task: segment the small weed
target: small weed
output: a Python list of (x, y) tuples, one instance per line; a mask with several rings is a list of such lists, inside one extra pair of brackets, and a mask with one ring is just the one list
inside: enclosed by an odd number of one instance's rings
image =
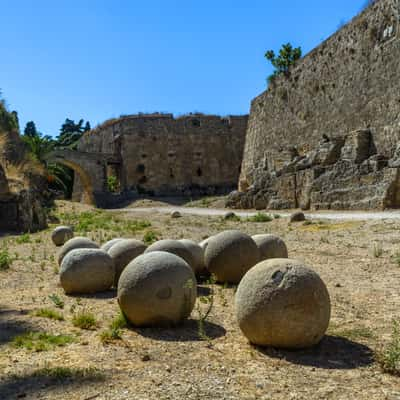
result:
[(1, 250), (0, 251), (0, 270), (6, 270), (10, 268), (12, 264), (12, 259), (8, 251), (9, 250), (5, 248)]
[(384, 372), (394, 375), (400, 376), (400, 323), (397, 321), (393, 321), (393, 325), (391, 341), (386, 347), (382, 353), (378, 355), (378, 360), (381, 367)]
[(52, 319), (60, 321), (64, 320), (64, 318), (62, 314), (56, 311), (50, 309), (44, 308), (37, 310), (34, 312), (33, 313), (34, 316)]
[(379, 258), (383, 255), (383, 251), (382, 244), (380, 243), (375, 243), (373, 249), (373, 254), (375, 258)]
[(393, 260), (400, 268), (400, 252), (396, 252), (394, 256), (393, 255)]
[(44, 332), (27, 332), (29, 333), (15, 337), (13, 341), (13, 345), (18, 348), (24, 348), (28, 350), (41, 351), (46, 351), (60, 346), (64, 346), (71, 343), (75, 341), (74, 337), (67, 335), (54, 335)]
[[(197, 304), (196, 310), (199, 316), (198, 323), (198, 334), (199, 338), (208, 342), (209, 346), (211, 346), (211, 338), (207, 334), (205, 328), (205, 324), (213, 308), (214, 304), (214, 296), (215, 296), (213, 288), (211, 286), (209, 296), (202, 296), (198, 298), (199, 302)], [(216, 283), (216, 278), (212, 275), (206, 283), (210, 286)], [(205, 307), (205, 310), (202, 308)]]
[(110, 324), (108, 329), (101, 332), (99, 336), (102, 343), (106, 344), (112, 342), (116, 340), (120, 340), (122, 339), (121, 334), (121, 329), (125, 328), (128, 324), (126, 319), (124, 315), (123, 315), (121, 311), (118, 316), (114, 318), (114, 319)]
[(93, 367), (84, 368), (68, 367), (46, 367), (35, 371), (33, 375), (36, 377), (45, 377), (57, 380), (70, 379), (78, 380), (79, 379), (98, 381), (103, 381), (105, 378), (105, 374), (98, 369)]
[(146, 245), (150, 245), (158, 240), (159, 240), (157, 234), (153, 231), (150, 230), (146, 232), (143, 237), (143, 241)]
[(97, 328), (98, 324), (94, 314), (85, 311), (81, 311), (73, 316), (72, 322), (75, 327), (79, 327), (79, 328), (87, 330), (94, 330)]
[(274, 219), (269, 215), (264, 213), (258, 212), (257, 214), (248, 218), (248, 221), (251, 222), (257, 222), (261, 223), (270, 222)]
[(50, 295), (49, 294), (49, 299), (53, 302), (56, 307), (59, 308), (63, 309), (64, 307), (64, 302), (58, 295), (54, 294)]
[(16, 243), (19, 244), (31, 243), (31, 238), (29, 233), (25, 233), (16, 238)]

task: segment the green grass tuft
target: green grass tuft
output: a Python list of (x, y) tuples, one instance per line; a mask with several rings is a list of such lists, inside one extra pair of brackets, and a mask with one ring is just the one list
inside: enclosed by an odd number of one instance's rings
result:
[(33, 315), (39, 317), (52, 319), (60, 321), (64, 320), (64, 316), (60, 313), (56, 311), (50, 309), (44, 308), (42, 308), (33, 312)]
[(28, 332), (28, 333), (18, 336), (13, 339), (13, 345), (18, 348), (24, 348), (28, 350), (38, 351), (45, 351), (50, 350), (56, 347), (63, 346), (75, 342), (75, 338), (69, 335), (55, 335), (44, 332)]
[(31, 238), (29, 233), (25, 233), (16, 238), (16, 243), (19, 244), (31, 243)]
[(257, 222), (261, 223), (270, 222), (274, 219), (273, 218), (272, 216), (261, 212), (258, 212), (257, 214), (248, 218), (248, 221), (251, 222)]
[(97, 328), (98, 324), (94, 314), (88, 312), (82, 311), (73, 316), (72, 322), (75, 327), (78, 327), (82, 329), (89, 330), (94, 330)]
[(400, 324), (398, 321), (394, 321), (393, 324), (392, 335), (391, 340), (382, 353), (378, 355), (378, 361), (383, 371), (393, 375), (400, 376)]
[(7, 249), (3, 249), (1, 250), (0, 251), (0, 270), (6, 270), (10, 268), (12, 264), (12, 260), (13, 261)]
[(38, 378), (44, 378), (44, 377), (58, 380), (71, 379), (77, 380), (80, 379), (98, 381), (103, 381), (105, 378), (105, 374), (98, 369), (93, 367), (84, 368), (68, 367), (47, 367), (36, 370), (33, 375)]

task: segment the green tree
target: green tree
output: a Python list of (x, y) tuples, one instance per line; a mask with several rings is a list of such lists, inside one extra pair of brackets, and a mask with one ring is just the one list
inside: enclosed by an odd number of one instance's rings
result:
[(32, 138), (38, 136), (38, 132), (35, 124), (34, 121), (28, 121), (24, 129), (24, 136), (26, 137), (30, 137)]
[(289, 72), (291, 66), (295, 65), (297, 61), (301, 58), (302, 54), (301, 47), (295, 48), (289, 43), (283, 45), (279, 51), (279, 55), (276, 55), (273, 50), (268, 50), (265, 54), (265, 58), (272, 64), (275, 69), (272, 75), (268, 77), (269, 84), (275, 77), (279, 75), (283, 75), (288, 76)]
[(74, 149), (76, 148), (77, 141), (81, 138), (83, 133), (90, 130), (90, 123), (87, 121), (84, 127), (84, 120), (80, 119), (77, 123), (73, 120), (67, 118), (61, 127), (59, 136), (57, 138), (57, 146), (62, 147), (68, 147)]

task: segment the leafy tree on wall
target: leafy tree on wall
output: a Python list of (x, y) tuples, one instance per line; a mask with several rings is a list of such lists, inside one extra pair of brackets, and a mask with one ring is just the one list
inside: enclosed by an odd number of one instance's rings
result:
[(84, 126), (84, 120), (80, 119), (77, 123), (73, 120), (67, 118), (61, 127), (59, 136), (57, 138), (57, 147), (68, 147), (76, 150), (76, 144), (78, 140), (83, 136), (81, 135), (91, 129), (90, 124), (87, 120)]
[(281, 75), (287, 76), (289, 73), (290, 67), (296, 64), (297, 61), (301, 58), (302, 54), (301, 47), (294, 48), (290, 43), (283, 44), (277, 56), (273, 50), (268, 50), (265, 54), (265, 58), (272, 64), (275, 69), (272, 75), (268, 76), (268, 83), (270, 83), (274, 80), (276, 76)]

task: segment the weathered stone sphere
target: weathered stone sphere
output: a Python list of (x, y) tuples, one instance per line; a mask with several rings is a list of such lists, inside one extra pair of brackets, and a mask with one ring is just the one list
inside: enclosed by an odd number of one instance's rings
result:
[(250, 236), (239, 231), (233, 230), (228, 230), (211, 237), (205, 250), (204, 255), (205, 265), (209, 272), (215, 275), (218, 282), (238, 283), (247, 271), (255, 265), (259, 260), (259, 251), (257, 246)]
[(296, 212), (294, 212), (290, 217), (290, 222), (301, 222), (306, 220), (304, 213), (300, 211)]
[(114, 284), (115, 288), (118, 284), (118, 281), (121, 274), (125, 267), (134, 259), (145, 251), (146, 245), (142, 242), (138, 240), (134, 239), (123, 239), (114, 244), (109, 250), (108, 253), (113, 260), (115, 269)]
[(234, 219), (238, 217), (237, 216), (234, 212), (230, 211), (228, 212), (226, 212), (223, 217), (226, 220)]
[(258, 345), (292, 349), (303, 348), (317, 344), (323, 337), (329, 324), (330, 316), (330, 298), (326, 286), (317, 273), (296, 260), (288, 259), (269, 259), (258, 264), (246, 273), (239, 285), (235, 297), (235, 311), (237, 320), (243, 333), (251, 343)]
[(209, 237), (203, 240), (203, 241), (199, 243), (199, 246), (203, 249), (203, 253), (205, 251), (206, 247), (207, 247), (209, 242), (211, 238), (212, 237)]
[(180, 212), (178, 211), (172, 211), (171, 214), (171, 218), (181, 218), (182, 216)]
[(177, 240), (168, 239), (164, 239), (156, 242), (149, 246), (145, 251), (145, 253), (149, 253), (155, 251), (162, 251), (174, 254), (186, 261), (191, 267), (195, 271), (194, 267), (195, 261), (191, 253), (184, 244)]
[(67, 226), (57, 226), (53, 231), (51, 235), (51, 238), (53, 242), (56, 246), (61, 246), (70, 239), (73, 238), (73, 231), (71, 227)]
[(155, 251), (137, 257), (125, 268), (120, 277), (118, 284), (118, 300), (121, 310), (130, 322), (136, 326), (149, 326), (174, 325), (182, 321), (190, 315), (195, 304), (197, 292), (196, 279), (192, 269), (183, 259), (171, 253)]
[(252, 236), (252, 238), (256, 244), (260, 252), (260, 262), (267, 259), (278, 258), (288, 258), (288, 251), (286, 245), (283, 240), (279, 237), (275, 235), (269, 234), (260, 234)]
[(58, 254), (58, 263), (60, 266), (66, 254), (72, 250), (80, 248), (86, 248), (99, 249), (98, 245), (88, 238), (84, 237), (80, 237), (78, 236), (67, 241), (61, 248)]
[(104, 243), (100, 248), (101, 249), (107, 252), (112, 246), (122, 240), (125, 240), (122, 238), (114, 238)]
[(113, 283), (114, 277), (114, 266), (113, 261), (107, 253), (99, 249), (81, 248), (72, 250), (67, 254), (62, 261), (60, 271), (60, 283), (66, 293), (69, 294), (75, 293), (88, 294), (104, 291), (110, 289)]
[(192, 259), (193, 265), (191, 265), (192, 268), (196, 275), (201, 273), (205, 270), (204, 259), (204, 252), (202, 248), (195, 242), (191, 240), (186, 239), (182, 239), (178, 241), (181, 242), (187, 249), (191, 254), (192, 255)]

